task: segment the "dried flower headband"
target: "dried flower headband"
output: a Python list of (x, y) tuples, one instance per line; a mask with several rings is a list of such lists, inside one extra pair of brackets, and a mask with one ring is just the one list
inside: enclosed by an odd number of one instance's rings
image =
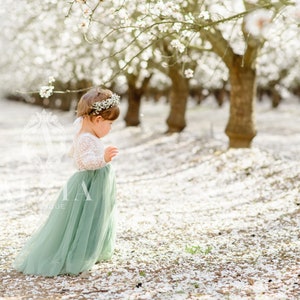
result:
[(118, 106), (120, 102), (120, 96), (114, 93), (113, 93), (111, 97), (103, 101), (100, 101), (93, 103), (91, 107), (92, 111), (90, 114), (93, 115), (97, 115), (102, 111), (110, 108), (114, 106)]

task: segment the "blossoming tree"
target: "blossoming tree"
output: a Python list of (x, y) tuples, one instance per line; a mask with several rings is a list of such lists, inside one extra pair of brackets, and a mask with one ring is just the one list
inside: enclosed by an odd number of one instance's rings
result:
[[(268, 74), (264, 84), (269, 84), (272, 80), (273, 71), (269, 69), (268, 55), (271, 51), (275, 57), (280, 56), (277, 45), (282, 45), (281, 35), (273, 45), (271, 39), (284, 29), (289, 32), (290, 40), (298, 34), (298, 29), (295, 25), (295, 19), (299, 18), (299, 1), (285, 0), (255, 0), (217, 1), (213, 0), (157, 1), (150, 0), (132, 1), (115, 0), (110, 2), (95, 0), (74, 0), (67, 3), (55, 0), (48, 0), (39, 5), (34, 1), (29, 2), (21, 0), (17, 4), (13, 1), (7, 1), (6, 6), (14, 5), (14, 14), (3, 26), (5, 35), (14, 47), (9, 56), (10, 63), (7, 69), (6, 82), (10, 82), (11, 72), (18, 83), (27, 89), (41, 85), (46, 78), (51, 75), (67, 82), (84, 79), (91, 80), (92, 84), (107, 84), (114, 81), (121, 90), (130, 85), (130, 90), (136, 92), (131, 95), (131, 100), (140, 99), (152, 74), (156, 69), (168, 75), (172, 81), (170, 100), (171, 105), (170, 114), (167, 121), (170, 131), (181, 131), (185, 126), (185, 110), (190, 84), (203, 86), (203, 70), (220, 70), (212, 74), (211, 81), (224, 82), (228, 79), (230, 84), (230, 115), (226, 129), (230, 147), (249, 147), (256, 133), (254, 116), (255, 110), (257, 67), (261, 75)], [(282, 66), (275, 69), (282, 75), (272, 81), (276, 83), (284, 77), (283, 86), (297, 80), (297, 72), (285, 72), (295, 65), (297, 54), (290, 53), (292, 58), (287, 61), (282, 60)], [(134, 113), (129, 117), (135, 124), (139, 123), (138, 116), (139, 108), (133, 101), (129, 102), (129, 113)], [(53, 92), (53, 82), (41, 88), (42, 94), (47, 97)], [(7, 62), (2, 57), (0, 62), (2, 66)], [(118, 80), (115, 78), (125, 78), (126, 82)], [(299, 47), (293, 42), (294, 47)]]
[[(256, 134), (255, 120), (254, 116), (255, 112), (257, 70), (257, 60), (260, 51), (268, 37), (270, 24), (276, 24), (282, 27), (287, 25), (286, 18), (281, 17), (292, 13), (287, 8), (291, 5), (296, 5), (296, 11), (299, 11), (299, 3), (294, 1), (241, 0), (237, 1), (195, 1), (142, 1), (134, 2), (114, 1), (113, 8), (109, 9), (102, 3), (98, 1), (92, 10), (91, 19), (92, 22), (96, 13), (100, 8), (102, 16), (111, 15), (116, 11), (122, 11), (123, 19), (121, 15), (113, 21), (112, 32), (117, 28), (122, 28), (125, 32), (129, 30), (134, 35), (128, 42), (128, 49), (139, 40), (145, 42), (144, 38), (147, 36), (146, 49), (151, 45), (158, 45), (158, 41), (163, 41), (168, 51), (168, 56), (174, 58), (170, 62), (170, 69), (174, 68), (178, 62), (182, 64), (191, 62), (190, 53), (196, 50), (200, 53), (204, 50), (212, 51), (220, 57), (228, 69), (230, 88), (230, 115), (225, 131), (229, 138), (229, 147), (250, 147), (252, 141)], [(173, 107), (179, 107), (183, 115), (185, 111), (186, 99), (184, 95), (181, 101), (173, 101)], [(141, 50), (128, 52), (132, 58), (125, 60), (125, 64), (132, 61), (134, 56), (137, 60)], [(185, 86), (185, 80), (183, 76), (177, 79), (174, 86)], [(170, 55), (170, 46), (175, 49), (176, 55)], [(92, 6), (94, 1), (78, 1)], [(176, 127), (179, 131), (184, 129), (184, 125)], [(172, 123), (172, 115), (167, 120)], [(174, 94), (181, 94), (178, 90)]]
[[(149, 1), (140, 1), (134, 5), (130, 2), (125, 2), (115, 1), (113, 6), (105, 2), (100, 4), (96, 1), (73, 1), (71, 7), (75, 10), (79, 3), (83, 15), (86, 11), (91, 11), (89, 25), (86, 34), (88, 37), (92, 32), (95, 27), (100, 34), (92, 41), (105, 44), (110, 40), (117, 41), (116, 45), (111, 48), (112, 57), (120, 62), (120, 67), (128, 80), (128, 109), (125, 119), (126, 123), (130, 125), (135, 125), (139, 124), (139, 120), (138, 116), (141, 94), (145, 89), (145, 83), (147, 83), (152, 73), (159, 71), (166, 74), (172, 82), (169, 96), (170, 110), (167, 120), (168, 132), (175, 132), (182, 131), (186, 125), (185, 115), (186, 105), (189, 94), (189, 79), (192, 75), (198, 59), (203, 55), (191, 47), (187, 49), (179, 39), (182, 34), (182, 24), (177, 22), (171, 25), (170, 22), (165, 23), (160, 21), (160, 16), (156, 11), (160, 11), (159, 4), (149, 7)], [(166, 6), (165, 15), (169, 16), (181, 8), (177, 3)], [(191, 39), (194, 33), (184, 30), (186, 40)], [(184, 12), (180, 12), (181, 16), (185, 19)], [(139, 83), (140, 88), (135, 87)], [(173, 31), (170, 33), (170, 26)]]
[[(37, 95), (39, 91), (42, 97), (49, 98), (53, 92), (58, 90), (66, 93), (66, 90), (73, 90), (86, 84), (82, 84), (89, 81), (94, 85), (99, 84), (110, 77), (113, 63), (102, 62), (99, 66), (100, 59), (107, 54), (106, 49), (95, 43), (88, 44), (81, 33), (87, 16), (82, 16), (80, 12), (72, 19), (67, 17), (70, 5), (63, 1), (52, 0), (40, 1), (29, 1), (21, 0), (17, 2), (9, 0), (2, 5), (1, 17), (3, 45), (8, 49), (5, 56), (0, 56), (0, 66), (6, 71), (1, 74), (2, 90), (9, 92), (24, 91), (24, 96), (33, 94)], [(60, 93), (55, 96), (60, 97)]]

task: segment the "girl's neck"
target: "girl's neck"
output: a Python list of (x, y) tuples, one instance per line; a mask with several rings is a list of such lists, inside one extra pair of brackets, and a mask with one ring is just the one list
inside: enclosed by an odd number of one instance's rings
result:
[(93, 129), (92, 128), (90, 123), (88, 119), (87, 118), (83, 118), (82, 126), (78, 134), (89, 133), (95, 136), (96, 137), (97, 137)]

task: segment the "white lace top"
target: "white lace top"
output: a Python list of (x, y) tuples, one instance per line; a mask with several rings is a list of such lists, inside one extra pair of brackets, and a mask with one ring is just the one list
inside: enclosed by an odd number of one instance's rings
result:
[(82, 133), (75, 137), (73, 143), (72, 150), (71, 148), (70, 155), (73, 157), (75, 165), (78, 170), (93, 170), (98, 169), (106, 165), (104, 158), (104, 146), (101, 140), (95, 136), (90, 133)]

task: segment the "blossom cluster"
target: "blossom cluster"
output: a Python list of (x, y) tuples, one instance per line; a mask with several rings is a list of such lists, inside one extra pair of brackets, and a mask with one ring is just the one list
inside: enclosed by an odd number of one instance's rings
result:
[(48, 81), (48, 85), (41, 86), (40, 89), (39, 93), (42, 98), (48, 98), (53, 94), (54, 90), (54, 88), (53, 83), (55, 82), (55, 78), (52, 76), (50, 76)]
[(271, 25), (273, 14), (270, 10), (264, 9), (259, 9), (252, 12), (245, 17), (245, 25), (246, 31), (253, 35), (257, 37), (262, 36), (266, 38), (267, 37), (268, 29)]
[[(45, 78), (44, 69), (48, 70), (58, 78), (63, 78), (64, 82), (88, 80), (97, 85), (113, 81), (124, 90), (124, 74), (135, 74), (138, 78), (139, 84), (144, 77), (152, 73), (165, 72), (164, 84), (169, 85), (167, 69), (170, 56), (175, 56), (184, 77), (191, 76), (188, 68), (194, 71), (193, 79), (198, 85), (213, 84), (224, 79), (227, 75), (217, 56), (211, 56), (201, 50), (213, 50), (205, 34), (214, 35), (219, 31), (227, 44), (227, 49), (231, 48), (235, 54), (244, 55), (248, 40), (244, 37), (245, 32), (255, 39), (266, 38), (278, 48), (283, 48), (284, 54), (293, 47), (294, 51), (288, 60), (294, 60), (293, 69), (298, 70), (297, 60), (299, 48), (292, 39), (281, 42), (286, 35), (293, 37), (300, 15), (300, 0), (291, 1), (274, 19), (272, 9), (259, 9), (261, 1), (253, 0), (219, 1), (215, 0), (195, 1), (168, 0), (162, 1), (146, 0), (125, 2), (116, 0), (110, 2), (94, 0), (78, 0), (69, 2), (59, 1), (45, 1), (42, 5), (36, 6), (37, 0), (31, 1), (20, 0), (17, 6), (13, 0), (8, 0), (6, 6), (14, 5), (16, 18), (8, 17), (3, 22), (3, 32), (7, 39), (3, 43), (8, 49), (10, 65), (1, 77), (3, 82), (10, 82), (10, 86), (22, 85), (33, 90), (42, 85), (40, 78)], [(50, 97), (54, 90), (52, 83), (41, 86), (40, 93), (41, 97)], [(251, 4), (256, 8), (244, 18), (237, 19), (233, 16), (245, 13), (245, 3)], [(279, 65), (277, 69), (290, 67), (277, 57), (273, 64)], [(214, 81), (205, 77), (198, 76), (199, 72), (203, 75), (203, 69), (214, 76)], [(274, 34), (274, 28), (280, 20), (280, 30), (284, 30), (285, 34)], [(270, 77), (274, 74), (269, 65), (265, 67), (269, 70), (263, 73)], [(0, 65), (6, 66), (7, 59), (3, 57), (0, 61)], [(269, 1), (276, 8), (281, 5), (278, 1)], [(291, 80), (287, 85), (297, 81), (297, 74)], [(15, 82), (11, 83), (13, 71)], [(222, 18), (228, 18), (226, 22), (222, 22)], [(96, 68), (94, 62), (100, 62)], [(289, 25), (294, 21), (294, 27)], [(165, 48), (171, 53), (165, 53)], [(21, 62), (21, 68), (16, 68)], [(298, 72), (291, 70), (294, 75)], [(279, 15), (285, 16), (284, 20)]]
[(54, 90), (54, 86), (53, 86), (47, 85), (49, 86), (41, 86), (40, 89), (39, 93), (42, 98), (48, 98), (52, 95)]

